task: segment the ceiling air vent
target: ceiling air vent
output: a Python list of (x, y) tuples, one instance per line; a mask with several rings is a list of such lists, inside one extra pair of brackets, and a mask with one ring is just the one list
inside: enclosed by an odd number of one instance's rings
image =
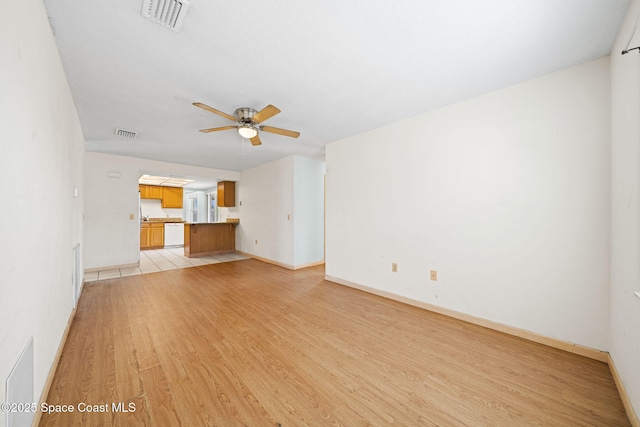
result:
[(184, 0), (143, 0), (142, 11), (142, 16), (146, 17), (157, 23), (162, 25), (175, 31), (178, 31), (181, 25), (189, 5), (188, 1)]
[(121, 137), (131, 139), (135, 139), (137, 135), (137, 132), (132, 131), (118, 128), (115, 128), (114, 134), (119, 137)]

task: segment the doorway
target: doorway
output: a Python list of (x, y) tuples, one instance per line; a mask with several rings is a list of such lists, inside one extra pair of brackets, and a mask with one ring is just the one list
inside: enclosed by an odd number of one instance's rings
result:
[(196, 196), (190, 196), (189, 199), (189, 218), (191, 223), (197, 223), (198, 221), (198, 200)]
[(218, 214), (216, 198), (216, 192), (210, 192), (206, 194), (207, 206), (207, 222), (212, 223), (217, 222), (217, 218)]

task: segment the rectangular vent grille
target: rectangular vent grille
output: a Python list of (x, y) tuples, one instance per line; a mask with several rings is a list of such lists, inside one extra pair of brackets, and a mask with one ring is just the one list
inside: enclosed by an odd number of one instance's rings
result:
[[(6, 380), (6, 397), (5, 402), (19, 405), (24, 402), (34, 402), (34, 376), (33, 372), (34, 368), (33, 336), (32, 335), (15, 365)], [(6, 418), (5, 422), (7, 427), (20, 426), (31, 426), (35, 414), (31, 412), (10, 411), (6, 409)]]
[(115, 128), (115, 132), (114, 132), (116, 136), (131, 139), (135, 139), (137, 135), (137, 132), (127, 130), (118, 128)]
[(142, 11), (142, 16), (149, 18), (155, 22), (173, 30), (178, 31), (182, 23), (184, 16), (189, 5), (188, 1), (184, 0), (143, 0)]

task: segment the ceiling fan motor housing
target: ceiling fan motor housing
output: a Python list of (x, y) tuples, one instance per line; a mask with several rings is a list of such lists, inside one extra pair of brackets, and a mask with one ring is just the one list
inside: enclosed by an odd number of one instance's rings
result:
[(252, 122), (252, 118), (257, 112), (256, 110), (251, 108), (245, 107), (241, 107), (237, 109), (236, 108), (235, 113), (236, 117), (238, 117), (238, 121), (242, 123), (248, 123)]

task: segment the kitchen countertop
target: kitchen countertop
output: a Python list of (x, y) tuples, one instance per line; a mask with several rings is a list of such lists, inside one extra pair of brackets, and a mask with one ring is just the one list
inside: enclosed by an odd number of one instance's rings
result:
[(185, 223), (185, 221), (181, 218), (177, 218), (173, 217), (175, 218), (150, 218), (147, 220), (143, 220), (143, 223), (159, 223), (157, 222), (164, 223)]
[(236, 225), (239, 223), (227, 222), (215, 222), (211, 223), (207, 222), (198, 223), (186, 222), (185, 225), (214, 225), (229, 224)]

